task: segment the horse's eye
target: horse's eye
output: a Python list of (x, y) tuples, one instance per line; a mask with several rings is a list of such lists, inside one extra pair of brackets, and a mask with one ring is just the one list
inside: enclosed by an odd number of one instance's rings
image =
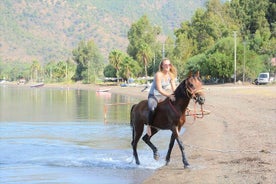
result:
[(190, 82), (189, 87), (193, 88), (194, 85), (191, 83)]

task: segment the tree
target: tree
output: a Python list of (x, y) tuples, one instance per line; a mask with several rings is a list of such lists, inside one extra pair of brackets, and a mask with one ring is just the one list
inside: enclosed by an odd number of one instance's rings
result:
[(183, 22), (185, 23), (182, 23), (180, 28), (177, 30), (175, 32), (176, 39), (175, 44), (175, 48), (174, 48), (172, 60), (176, 61), (175, 62), (175, 65), (178, 70), (178, 75), (180, 78), (184, 78), (185, 76), (185, 65), (187, 60), (193, 56), (194, 56), (197, 51), (195, 40), (189, 38), (189, 23), (187, 22)]
[(141, 69), (141, 68), (137, 62), (138, 61), (136, 61), (129, 56), (127, 55), (126, 54), (123, 60), (124, 61), (120, 63), (120, 76), (126, 80), (130, 78), (131, 77), (138, 76), (139, 72)]
[(267, 19), (270, 26), (270, 30), (274, 37), (276, 37), (276, 5), (275, 0), (269, 0), (268, 10), (266, 14), (266, 19)]
[(108, 58), (109, 58), (109, 63), (116, 69), (116, 73), (117, 81), (119, 80), (119, 75), (120, 65), (124, 58), (124, 56), (123, 52), (122, 52), (118, 50), (115, 50), (111, 51)]
[(75, 73), (76, 67), (75, 63), (74, 63), (68, 59), (69, 60), (64, 61), (54, 62), (55, 61), (48, 62), (45, 66), (45, 74), (46, 80), (48, 80), (50, 82), (68, 82), (71, 80)]
[[(245, 59), (246, 57), (245, 64), (245, 77), (248, 79), (254, 80), (257, 77), (259, 73), (265, 71), (270, 71), (265, 69), (265, 64), (263, 61), (267, 60), (268, 58), (270, 62), (270, 57), (259, 55), (254, 51), (253, 50), (247, 50), (246, 52)], [(242, 62), (242, 58), (240, 58), (244, 55), (241, 54), (242, 50), (243, 49), (241, 43), (239, 47), (238, 45), (238, 49), (240, 53), (239, 55), (240, 57), (238, 60), (239, 61), (238, 65), (237, 70), (238, 77), (242, 78), (243, 66), (241, 60)], [(246, 48), (248, 49), (248, 47)]]
[(72, 60), (68, 59), (65, 61), (66, 65), (66, 71), (67, 69), (66, 75), (66, 79), (64, 79), (68, 82), (72, 80), (76, 70), (76, 65)]
[(84, 80), (84, 82), (91, 83), (89, 82), (94, 82), (97, 76), (98, 76), (102, 73), (103, 67), (103, 58), (100, 53), (98, 48), (94, 42), (93, 40), (90, 40), (86, 42), (82, 41), (78, 44), (78, 48), (77, 48), (72, 51), (73, 55), (73, 60), (76, 62), (77, 66), (74, 78), (76, 80)]
[[(174, 60), (177, 61), (177, 66), (180, 76), (187, 71), (182, 68), (196, 70), (200, 68), (202, 74), (208, 75), (225, 80), (229, 80), (233, 74), (233, 31), (237, 31), (237, 78), (241, 77), (243, 73), (243, 62), (245, 57), (245, 75), (250, 78), (260, 71), (270, 67), (266, 63), (275, 53), (276, 48), (275, 29), (275, 3), (271, 0), (257, 1), (259, 0), (233, 0), (223, 4), (218, 0), (209, 0), (206, 5), (206, 9), (198, 9), (190, 21), (183, 22), (180, 28), (175, 31), (176, 41), (174, 52)], [(243, 42), (246, 42), (246, 52), (244, 56), (244, 46)]]
[(132, 24), (130, 29), (128, 32), (128, 36), (129, 44), (127, 48), (127, 53), (135, 60), (139, 61), (140, 65), (144, 67), (144, 74), (147, 75), (147, 69), (149, 62), (153, 60), (155, 48), (157, 40), (157, 35), (161, 34), (160, 33), (160, 28), (151, 26), (147, 16), (143, 15), (136, 23)]
[(104, 74), (104, 76), (107, 77), (116, 77), (116, 71), (117, 71), (113, 65), (109, 64), (104, 68), (104, 72), (103, 70)]
[(32, 63), (31, 67), (30, 68), (31, 76), (31, 80), (33, 81), (37, 81), (41, 80), (42, 68), (42, 67), (38, 61), (36, 60), (35, 59)]
[(206, 55), (204, 54), (199, 54), (197, 55), (192, 57), (187, 60), (187, 63), (184, 71), (180, 77), (180, 78), (184, 79), (184, 75), (185, 76), (190, 72), (195, 73), (196, 71), (200, 71), (200, 73), (202, 76), (205, 75), (209, 75), (210, 73), (210, 71), (208, 67), (205, 67), (204, 63), (206, 62)]
[(137, 62), (131, 57), (128, 54), (118, 50), (113, 50), (109, 55), (109, 62), (111, 66), (113, 66), (116, 71), (116, 75), (117, 79), (120, 77), (121, 77), (126, 80), (127, 79), (131, 77), (136, 76), (140, 73), (141, 69), (141, 68)]
[(249, 40), (249, 47), (254, 50), (260, 54), (264, 54), (267, 50), (268, 47), (265, 43), (271, 39), (271, 31), (273, 27), (273, 20), (275, 24), (275, 18), (273, 18), (273, 13), (275, 13), (273, 9), (273, 3), (269, 2), (269, 0), (265, 0), (261, 1), (257, 0), (232, 0), (229, 13), (235, 19), (236, 19), (239, 25), (241, 34), (243, 38)]
[(231, 77), (233, 74), (233, 63), (232, 57), (221, 52), (214, 52), (213, 54), (209, 55), (206, 61), (207, 66), (210, 68), (209, 72), (210, 72), (209, 74), (214, 77), (217, 78), (230, 81)]
[(136, 57), (137, 57), (137, 60), (142, 62), (144, 66), (144, 70), (146, 78), (148, 76), (147, 71), (148, 64), (149, 62), (153, 57), (153, 53), (151, 49), (148, 44), (144, 43), (145, 44), (141, 44)]
[(56, 66), (56, 63), (53, 61), (48, 62), (45, 66), (45, 70), (44, 73), (45, 71), (45, 76), (46, 80), (52, 82), (54, 81), (54, 77), (52, 76), (54, 76), (53, 72)]
[[(180, 78), (184, 77), (185, 70), (186, 66), (188, 60), (196, 55), (205, 53), (209, 49), (213, 47), (216, 42), (222, 38), (229, 36), (232, 29), (236, 27), (230, 23), (234, 23), (233, 22), (226, 12), (228, 6), (223, 6), (219, 0), (209, 0), (206, 5), (206, 9), (198, 9), (190, 21), (186, 21), (182, 23), (180, 28), (175, 31), (176, 41), (175, 40), (174, 58), (176, 66), (178, 69)], [(188, 66), (191, 67), (191, 65)]]

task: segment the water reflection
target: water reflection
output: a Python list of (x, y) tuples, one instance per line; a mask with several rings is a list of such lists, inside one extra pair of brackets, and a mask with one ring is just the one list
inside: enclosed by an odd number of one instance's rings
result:
[[(132, 103), (138, 102), (128, 97), (109, 93), (104, 93), (100, 94), (90, 90), (57, 89), (37, 88), (20, 87), (0, 86), (0, 108), (1, 114), (0, 121), (15, 122), (20, 121), (31, 122), (52, 121), (50, 122), (79, 121), (104, 121), (104, 116), (106, 111), (106, 117), (108, 122), (119, 123), (125, 123), (129, 121), (129, 113)], [(106, 109), (105, 109), (106, 104), (113, 104)]]
[[(129, 125), (129, 115), (130, 109), (133, 103), (137, 103), (137, 99), (127, 97), (114, 94), (98, 94), (94, 91), (82, 90), (58, 89), (0, 86), (0, 151), (0, 170), (1, 174), (0, 179), (1, 183), (8, 183), (21, 184), (23, 180), (32, 183), (87, 183), (87, 181), (100, 181), (103, 183), (140, 183), (152, 174), (154, 170), (164, 165), (164, 158), (157, 162), (153, 160), (152, 153), (147, 146), (141, 140), (139, 146), (139, 154), (142, 164), (138, 167), (133, 161), (132, 152), (130, 144), (131, 140), (131, 129)], [(160, 133), (151, 140), (157, 145), (162, 155), (162, 150), (167, 147), (170, 132)], [(104, 124), (104, 107), (107, 106), (106, 115), (107, 125)]]

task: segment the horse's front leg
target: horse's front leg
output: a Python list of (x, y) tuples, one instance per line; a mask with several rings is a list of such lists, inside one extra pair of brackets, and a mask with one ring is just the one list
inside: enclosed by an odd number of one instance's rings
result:
[(151, 148), (153, 152), (153, 156), (155, 160), (158, 160), (160, 156), (159, 152), (158, 151), (157, 147), (155, 147), (155, 146), (150, 140), (152, 136), (158, 132), (158, 130), (154, 128), (151, 128), (151, 136), (150, 136), (147, 134), (144, 135), (143, 138), (142, 138), (145, 143)]
[(170, 161), (170, 157), (172, 149), (174, 145), (175, 140), (175, 136), (174, 133), (172, 133), (170, 141), (169, 146), (166, 157), (166, 165), (168, 165)]
[(182, 154), (182, 159), (184, 166), (184, 168), (188, 168), (189, 166), (189, 164), (186, 158), (184, 151), (184, 146), (181, 140), (180, 141), (178, 134), (179, 136), (178, 130), (176, 127), (173, 131), (172, 129), (172, 133), (171, 137), (168, 151), (166, 157), (166, 165), (168, 165), (170, 161), (171, 152), (174, 145), (175, 140), (177, 140), (177, 142), (179, 146), (180, 150)]
[(178, 136), (176, 139), (182, 154), (182, 161), (184, 165), (184, 168), (189, 168), (190, 165), (189, 164), (186, 158), (184, 150), (184, 146), (182, 142), (179, 138)]

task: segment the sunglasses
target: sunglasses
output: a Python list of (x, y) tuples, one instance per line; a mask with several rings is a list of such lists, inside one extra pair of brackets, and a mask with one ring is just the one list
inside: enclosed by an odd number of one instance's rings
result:
[(163, 64), (164, 67), (171, 67), (171, 64)]

